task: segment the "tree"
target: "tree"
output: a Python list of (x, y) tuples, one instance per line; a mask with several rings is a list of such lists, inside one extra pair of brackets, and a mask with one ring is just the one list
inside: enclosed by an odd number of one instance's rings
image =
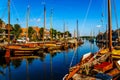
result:
[(59, 31), (57, 32), (58, 38), (60, 38), (62, 33)]
[(0, 27), (2, 27), (3, 20), (1, 18), (0, 21)]
[(67, 30), (64, 34), (66, 35), (64, 36), (71, 37), (71, 33), (68, 31)]
[(44, 28), (42, 26), (39, 31), (40, 37), (41, 40), (43, 38), (43, 34)]
[(13, 27), (13, 31), (12, 29), (11, 33), (14, 34), (14, 39), (18, 39), (18, 38), (22, 32), (21, 26), (19, 24), (15, 24)]
[(5, 31), (3, 30), (2, 28), (1, 30), (3, 21), (4, 20), (0, 19), (0, 33), (3, 33)]
[(31, 27), (29, 27), (28, 30), (28, 36), (31, 40), (33, 36), (33, 33), (34, 35), (36, 31)]
[(57, 31), (56, 30), (52, 28), (52, 37), (56, 39), (56, 37)]

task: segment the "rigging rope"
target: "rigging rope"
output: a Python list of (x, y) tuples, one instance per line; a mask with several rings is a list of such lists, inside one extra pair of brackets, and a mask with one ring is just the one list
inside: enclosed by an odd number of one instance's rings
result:
[[(118, 23), (118, 19), (117, 14), (116, 6), (115, 2), (116, 4), (115, 0), (113, 0), (114, 7), (115, 17), (116, 21), (117, 29), (119, 29)], [(119, 37), (119, 30), (118, 31), (118, 39)]]
[(3, 19), (5, 15), (6, 11), (7, 13), (7, 8), (8, 4), (6, 4), (6, 6), (2, 14), (1, 19)]
[(7, 10), (6, 11), (7, 7), (6, 7), (3, 12), (1, 18), (2, 19), (3, 19)]
[[(90, 0), (86, 14), (83, 22), (82, 27), (86, 26), (85, 25), (86, 20), (91, 6), (92, 2), (92, 0)], [(76, 49), (72, 58), (70, 65), (71, 68), (72, 64), (72, 63), (74, 59), (77, 49)]]
[(77, 49), (74, 51), (74, 54), (71, 61), (69, 68), (72, 66), (72, 63), (74, 59)]
[(100, 19), (101, 22), (101, 27), (103, 32), (104, 30), (104, 20), (105, 8), (105, 0), (103, 0), (101, 7), (102, 5), (102, 7), (101, 20)]
[[(11, 4), (13, 7), (16, 13), (17, 18), (16, 19), (18, 22), (20, 18), (18, 12), (16, 8), (13, 0), (11, 0)], [(20, 24), (21, 24), (21, 23), (20, 22)]]
[(90, 0), (87, 10), (85, 17), (83, 21), (82, 27), (86, 26), (85, 25), (88, 14), (92, 3), (92, 0)]

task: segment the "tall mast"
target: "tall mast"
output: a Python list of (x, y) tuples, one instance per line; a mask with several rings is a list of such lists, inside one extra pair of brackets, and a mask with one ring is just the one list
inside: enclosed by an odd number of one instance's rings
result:
[(108, 35), (107, 37), (108, 33), (107, 35), (108, 31), (108, 27), (106, 23), (106, 46), (108, 49)]
[[(102, 11), (101, 17), (103, 17), (101, 19), (102, 27), (104, 27), (103, 24), (103, 19), (104, 15)], [(102, 40), (105, 40), (103, 38), (103, 34), (102, 36)]]
[(68, 26), (66, 24), (65, 28), (66, 32), (66, 38), (68, 38)]
[(64, 21), (64, 27), (63, 25), (64, 29), (64, 40), (65, 38), (65, 30), (66, 32), (65, 27), (66, 25)]
[(26, 28), (27, 26), (26, 33), (26, 41), (28, 41), (28, 23), (30, 10), (30, 6), (28, 5), (27, 9), (27, 13), (26, 22)]
[(8, 0), (8, 44), (10, 44), (10, 0)]
[(77, 22), (77, 40), (78, 38), (78, 34), (79, 36), (78, 31), (78, 19)]
[(92, 39), (92, 31), (91, 29), (90, 35), (90, 39)]
[(44, 25), (43, 36), (43, 42), (44, 40), (45, 33), (46, 23), (46, 7), (44, 3)]
[(76, 32), (74, 28), (74, 40), (75, 38)]
[(50, 20), (50, 28), (51, 38), (51, 42), (53, 40), (52, 29), (52, 21), (53, 9), (51, 9), (51, 13)]
[(111, 53), (112, 49), (112, 25), (111, 21), (112, 23), (111, 16), (111, 0), (108, 0), (108, 33), (109, 45), (109, 50)]

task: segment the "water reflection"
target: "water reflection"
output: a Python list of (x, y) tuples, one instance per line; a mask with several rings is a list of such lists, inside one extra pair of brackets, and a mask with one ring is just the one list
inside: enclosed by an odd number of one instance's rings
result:
[(11, 60), (11, 64), (13, 65), (15, 69), (19, 68), (22, 62), (22, 60), (20, 59), (15, 60), (17, 59), (13, 60)]
[(52, 66), (52, 57), (55, 57), (51, 55), (50, 56), (50, 72), (51, 76), (50, 80), (53, 80), (53, 74), (52, 69), (53, 71)]
[(47, 78), (46, 73), (46, 64), (47, 63), (43, 62), (43, 66), (44, 72), (43, 71), (44, 76), (43, 74), (44, 78), (44, 80), (46, 80), (46, 76)]
[[(25, 59), (26, 61), (26, 69), (27, 79), (25, 80), (30, 80), (29, 77), (29, 73), (28, 66), (29, 60)], [(31, 63), (33, 59), (31, 59), (30, 62)]]
[(11, 75), (11, 69), (9, 64), (8, 67), (9, 73), (8, 71), (9, 75), (9, 80), (13, 80), (11, 78), (12, 73)]
[(7, 66), (5, 58), (0, 58), (0, 75), (1, 77), (5, 77), (6, 70), (5, 69)]
[(41, 53), (42, 54), (39, 54), (40, 59), (43, 63), (44, 62), (46, 55), (45, 53)]
[[(86, 41), (83, 45), (77, 48), (66, 50), (68, 51), (63, 51), (58, 53), (54, 51), (55, 52), (47, 53), (39, 53), (39, 56), (33, 56), (27, 57), (29, 56), (22, 57), (18, 57), (4, 58), (0, 58), (0, 80), (62, 80), (63, 76), (70, 71), (69, 70), (70, 65), (73, 55), (74, 55), (75, 55), (74, 60), (73, 58), (72, 66), (78, 63), (80, 60), (83, 54), (84, 54), (91, 51), (92, 52), (96, 52), (98, 49), (95, 43), (93, 44), (89, 43), (89, 41)], [(74, 53), (76, 50), (76, 53), (74, 54)]]
[(76, 49), (76, 63), (80, 62), (79, 61), (79, 57), (78, 56), (79, 52), (77, 48), (75, 48), (74, 52)]

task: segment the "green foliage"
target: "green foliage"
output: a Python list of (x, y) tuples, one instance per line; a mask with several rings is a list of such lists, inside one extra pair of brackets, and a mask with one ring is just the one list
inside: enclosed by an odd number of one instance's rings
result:
[(2, 18), (1, 20), (0, 18), (0, 23), (3, 22)]
[(58, 30), (57, 34), (60, 39), (60, 35), (61, 35), (63, 34), (59, 31)]
[(29, 27), (28, 30), (28, 36), (31, 40), (33, 35), (36, 31), (31, 27)]
[(58, 31), (52, 28), (51, 30), (50, 28), (50, 35), (52, 35), (52, 38), (56, 39), (57, 32)]
[(71, 37), (71, 33), (69, 31), (65, 31), (64, 34), (68, 36), (66, 37)]
[(56, 33), (59, 35), (61, 35), (61, 32), (59, 31)]
[(53, 29), (52, 30), (52, 37), (56, 39), (57, 30)]
[(21, 26), (19, 24), (15, 24), (13, 27), (13, 31), (12, 29), (11, 34), (14, 34), (14, 38), (17, 39), (18, 39), (19, 36), (22, 32)]
[(0, 33), (3, 33), (4, 31), (4, 30), (0, 28)]
[(55, 39), (56, 39), (58, 35), (58, 38), (63, 37), (63, 34), (68, 35), (66, 36), (71, 37), (71, 33), (68, 31), (67, 31), (64, 33), (63, 33), (52, 28), (50, 31), (52, 30), (52, 34), (51, 32), (49, 33), (53, 35), (51, 36)]
[(2, 25), (3, 21), (4, 20), (0, 19), (0, 28)]
[(43, 27), (39, 29), (41, 30), (39, 32), (40, 36), (40, 40), (41, 39), (43, 38), (43, 34), (44, 28)]

